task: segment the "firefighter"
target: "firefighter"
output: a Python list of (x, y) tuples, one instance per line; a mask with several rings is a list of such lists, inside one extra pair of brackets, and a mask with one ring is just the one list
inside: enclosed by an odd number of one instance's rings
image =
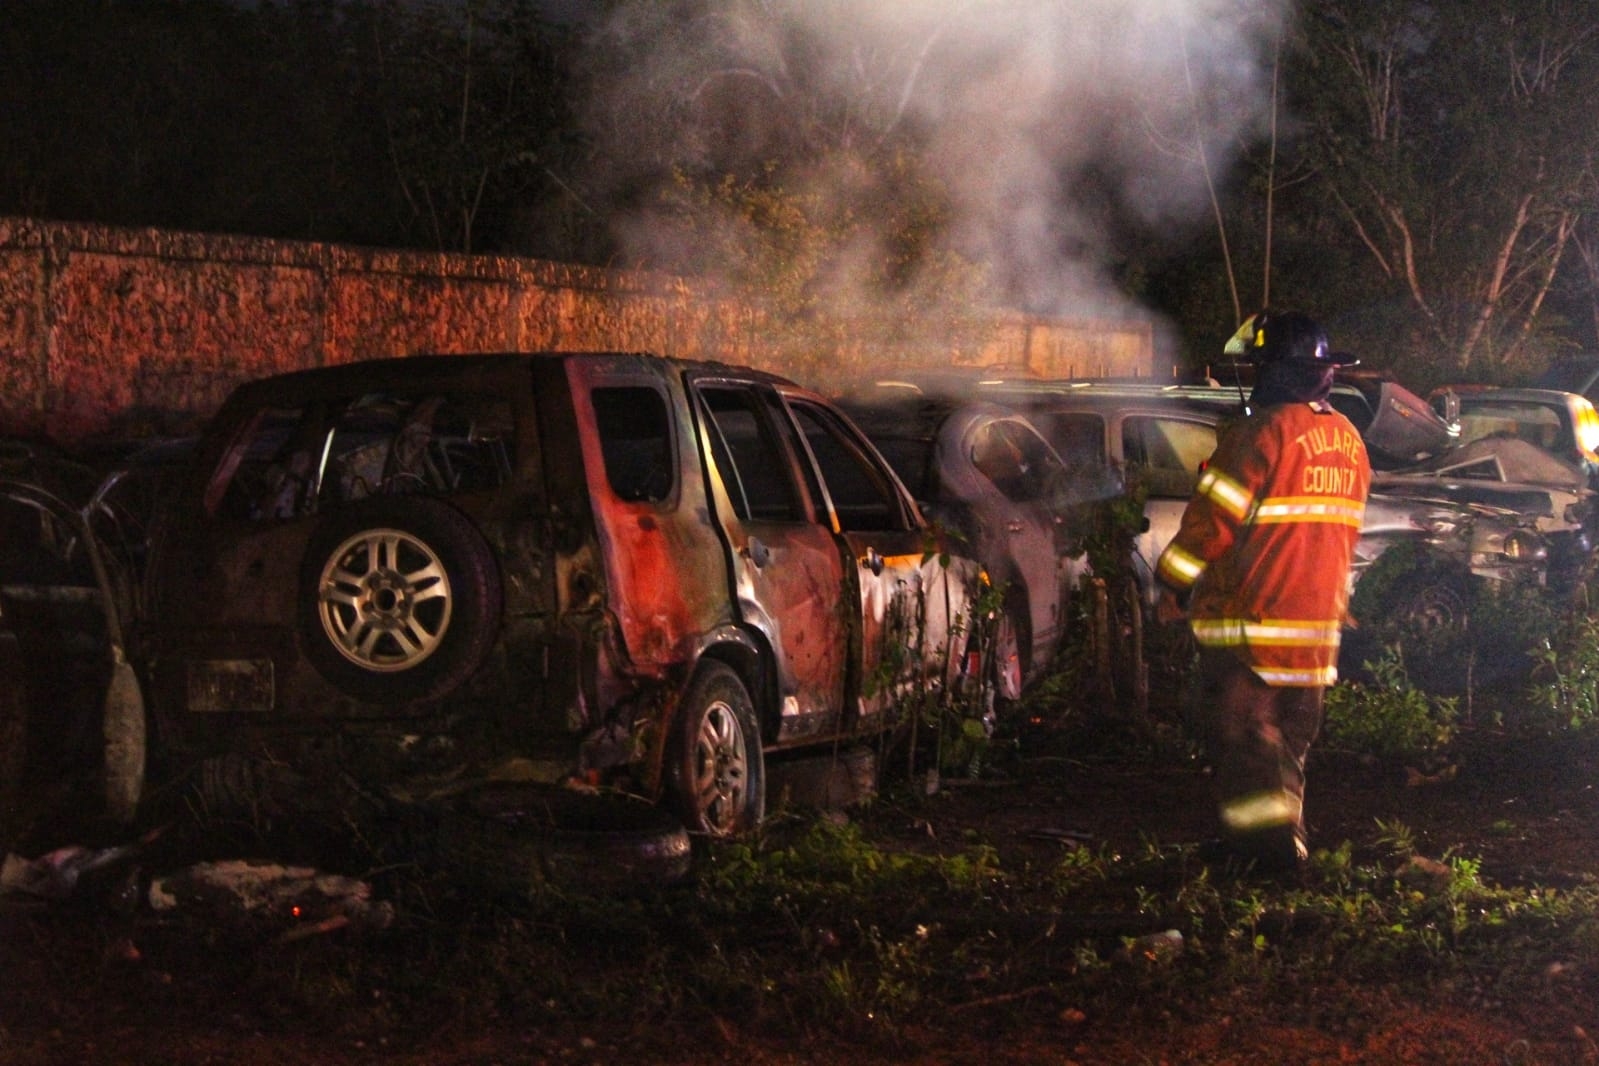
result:
[(1201, 651), (1195, 722), (1215, 776), (1221, 835), (1201, 855), (1241, 862), (1265, 873), (1293, 873), (1308, 856), (1303, 815), (1306, 755), (1322, 724), (1324, 688), (1335, 681), (1338, 648), (1348, 600), (1350, 563), (1361, 526), (1371, 472), (1363, 440), (1353, 425), (1327, 402), (1336, 367), (1357, 361), (1330, 349), (1324, 331), (1304, 313), (1266, 310), (1247, 319), (1226, 349), (1255, 365), (1255, 381), (1245, 416), (1224, 431), (1187, 507), (1178, 533), (1158, 559), (1162, 621), (1186, 617)]

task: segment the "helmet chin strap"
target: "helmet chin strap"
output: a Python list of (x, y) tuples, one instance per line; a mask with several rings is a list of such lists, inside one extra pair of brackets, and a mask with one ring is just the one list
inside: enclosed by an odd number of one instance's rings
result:
[(1244, 416), (1249, 417), (1253, 412), (1243, 386), (1239, 362), (1235, 360), (1231, 364), (1235, 386), (1239, 396), (1240, 403)]

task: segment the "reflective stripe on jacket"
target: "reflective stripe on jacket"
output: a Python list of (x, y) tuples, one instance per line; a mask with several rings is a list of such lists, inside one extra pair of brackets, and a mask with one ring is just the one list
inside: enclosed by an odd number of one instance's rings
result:
[(1232, 425), (1223, 435), (1185, 511), (1179, 531), (1160, 557), (1156, 571), (1162, 581), (1178, 591), (1192, 589), (1188, 612), (1195, 639), (1206, 646), (1236, 648), (1260, 678), (1272, 685), (1317, 686), (1335, 682), (1340, 630), (1347, 606), (1349, 566), (1361, 527), (1371, 473), (1363, 441), (1351, 422), (1326, 404), (1292, 403), (1272, 406)]

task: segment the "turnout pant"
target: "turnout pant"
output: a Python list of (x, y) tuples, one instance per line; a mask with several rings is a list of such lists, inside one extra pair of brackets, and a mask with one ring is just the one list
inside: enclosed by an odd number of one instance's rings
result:
[(1194, 708), (1195, 722), (1214, 774), (1222, 838), (1239, 856), (1272, 866), (1293, 867), (1307, 855), (1303, 810), (1306, 757), (1323, 721), (1323, 687), (1268, 686), (1233, 650), (1201, 648), (1199, 697)]

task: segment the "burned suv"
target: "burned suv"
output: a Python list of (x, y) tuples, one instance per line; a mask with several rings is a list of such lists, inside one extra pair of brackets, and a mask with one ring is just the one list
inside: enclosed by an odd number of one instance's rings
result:
[(463, 780), (494, 778), (621, 785), (672, 805), (691, 829), (722, 835), (752, 826), (764, 815), (764, 757), (883, 730), (902, 686), (952, 680), (977, 566), (940, 551), (910, 496), (862, 434), (827, 401), (781, 378), (750, 369), (632, 354), (418, 356), (307, 370), (243, 385), (227, 400), (168, 483), (136, 562), (141, 573), (122, 625), (152, 729), (151, 765), (166, 770), (248, 764), (317, 769), (413, 796)]

